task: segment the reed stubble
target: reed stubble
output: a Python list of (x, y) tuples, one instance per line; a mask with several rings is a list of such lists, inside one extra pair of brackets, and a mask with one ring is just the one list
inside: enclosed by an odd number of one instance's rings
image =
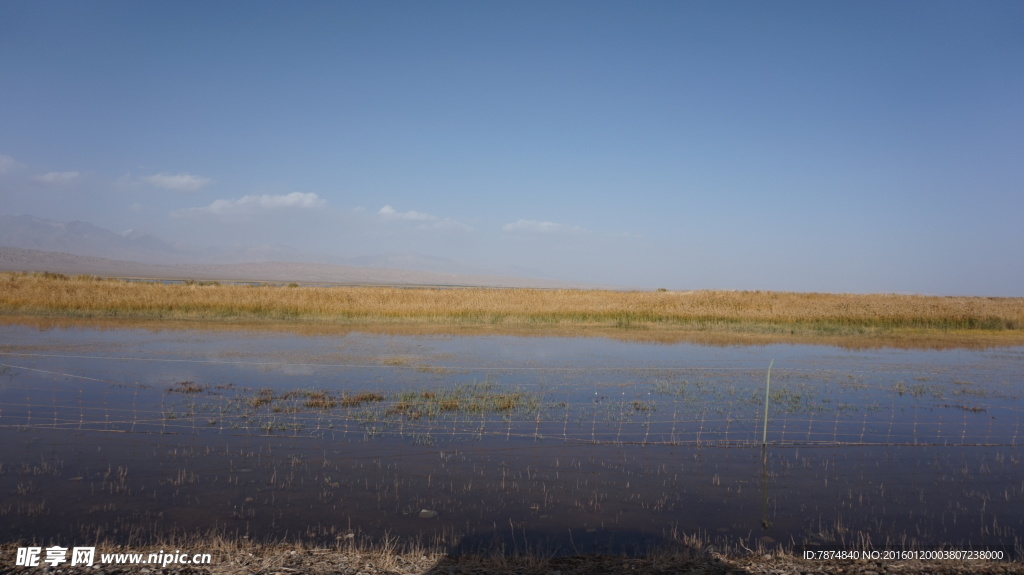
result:
[(1024, 298), (960, 297), (884, 294), (849, 294), (703, 290), (683, 292), (496, 288), (307, 287), (186, 283), (182, 284), (104, 280), (89, 276), (68, 277), (57, 274), (0, 273), (0, 314), (63, 317), (186, 320), (288, 321), (345, 324), (437, 324), (515, 326), (568, 326), (637, 329), (666, 328), (705, 331), (839, 335), (875, 334), (895, 330), (1006, 332), (1024, 334)]

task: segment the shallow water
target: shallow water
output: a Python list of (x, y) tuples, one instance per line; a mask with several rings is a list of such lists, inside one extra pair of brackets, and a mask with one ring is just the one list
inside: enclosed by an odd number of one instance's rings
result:
[[(103, 537), (143, 540), (170, 532), (215, 530), (266, 539), (400, 536), (445, 541), (456, 551), (500, 547), (513, 551), (645, 551), (696, 533), (708, 543), (900, 541), (934, 544), (1015, 545), (1024, 531), (1024, 473), (1021, 444), (1023, 348), (935, 351), (882, 350), (858, 351), (807, 345), (723, 346), (635, 343), (596, 338), (342, 334), (290, 335), (281, 332), (66, 328), (42, 330), (11, 323), (0, 327), (0, 472), (0, 526), (6, 539), (43, 538), (63, 544)], [(765, 386), (771, 361), (767, 447), (761, 447)], [(359, 393), (374, 393), (373, 400), (355, 401)]]

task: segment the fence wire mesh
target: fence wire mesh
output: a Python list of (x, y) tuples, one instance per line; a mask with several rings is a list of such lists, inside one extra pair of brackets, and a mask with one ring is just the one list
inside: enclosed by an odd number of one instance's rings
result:
[[(33, 353), (5, 353), (0, 368), (0, 429), (146, 434), (275, 436), (297, 438), (403, 437), (416, 442), (463, 441), (734, 447), (761, 445), (767, 366), (740, 361), (666, 367), (587, 365), (428, 365), (382, 357), (363, 363), (300, 363)], [(1004, 370), (987, 371), (982, 367), (942, 366), (859, 365), (857, 369), (776, 360), (768, 396), (767, 444), (778, 446), (1018, 446), (1023, 409), (1016, 379)], [(192, 379), (159, 376), (162, 366), (188, 364)], [(310, 383), (275, 383), (274, 373), (308, 373)], [(246, 373), (260, 374), (247, 382)]]

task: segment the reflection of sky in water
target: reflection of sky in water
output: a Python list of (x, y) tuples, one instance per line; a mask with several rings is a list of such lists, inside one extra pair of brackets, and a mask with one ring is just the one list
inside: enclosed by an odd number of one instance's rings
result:
[[(1021, 443), (1023, 349), (977, 351), (848, 350), (800, 345), (709, 347), (690, 344), (647, 344), (580, 338), (343, 335), (339, 337), (236, 332), (58, 329), (43, 331), (0, 325), (1, 362), (15, 366), (0, 378), (0, 424), (6, 437), (0, 456), (7, 469), (49, 460), (60, 462), (60, 473), (0, 473), (2, 493), (28, 492), (16, 502), (0, 502), (0, 513), (19, 518), (23, 535), (56, 530), (56, 515), (26, 507), (36, 498), (67, 505), (72, 516), (110, 526), (129, 519), (151, 518), (152, 529), (204, 525), (211, 513), (225, 525), (247, 524), (278, 534), (316, 525), (348, 524), (409, 535), (442, 528), (484, 538), (496, 521), (556, 540), (572, 529), (575, 544), (601, 546), (604, 537), (663, 536), (673, 528), (730, 537), (768, 534), (779, 540), (826, 540), (845, 530), (866, 531), (879, 538), (907, 531), (927, 541), (1003, 542), (1024, 533), (1024, 476)], [(510, 412), (444, 412), (414, 420), (389, 411), (399, 393), (453, 391), (482, 394), (520, 393), (535, 399), (535, 408)], [(328, 410), (304, 408), (302, 390), (322, 390), (336, 396), (374, 390), (388, 396), (388, 401)], [(766, 370), (772, 360), (769, 450), (763, 477), (759, 447), (719, 448), (760, 444)], [(441, 511), (435, 523), (425, 523), (415, 515), (423, 507)], [(123, 486), (103, 476), (120, 466), (129, 469)], [(275, 402), (252, 408), (260, 389), (270, 389)], [(200, 394), (169, 391), (187, 380), (204, 389)], [(771, 528), (761, 525), (766, 508)]]

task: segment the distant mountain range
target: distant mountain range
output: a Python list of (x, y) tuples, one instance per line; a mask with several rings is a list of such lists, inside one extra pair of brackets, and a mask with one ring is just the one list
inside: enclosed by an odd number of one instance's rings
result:
[(289, 247), (276, 245), (262, 246), (224, 246), (200, 248), (179, 243), (172, 243), (151, 235), (131, 230), (119, 234), (84, 221), (61, 222), (24, 215), (18, 216), (0, 215), (0, 246), (59, 252), (76, 255), (164, 264), (173, 263), (238, 263), (242, 262), (310, 259), (309, 255)]
[(184, 259), (187, 255), (180, 249), (154, 236), (130, 231), (119, 234), (83, 221), (61, 222), (43, 219), (27, 215), (16, 216), (2, 215), (0, 219), (0, 245), (28, 249), (63, 252), (80, 255), (114, 258), (151, 260), (155, 258), (162, 262)]
[(119, 234), (86, 222), (59, 222), (26, 215), (18, 216), (0, 215), (0, 271), (47, 271), (71, 274), (88, 274), (112, 277), (349, 284), (538, 287), (595, 287), (548, 279), (503, 276), (447, 259), (413, 253), (381, 255), (344, 259), (312, 255), (284, 246), (244, 246), (203, 249), (173, 244), (151, 235), (130, 231)]

